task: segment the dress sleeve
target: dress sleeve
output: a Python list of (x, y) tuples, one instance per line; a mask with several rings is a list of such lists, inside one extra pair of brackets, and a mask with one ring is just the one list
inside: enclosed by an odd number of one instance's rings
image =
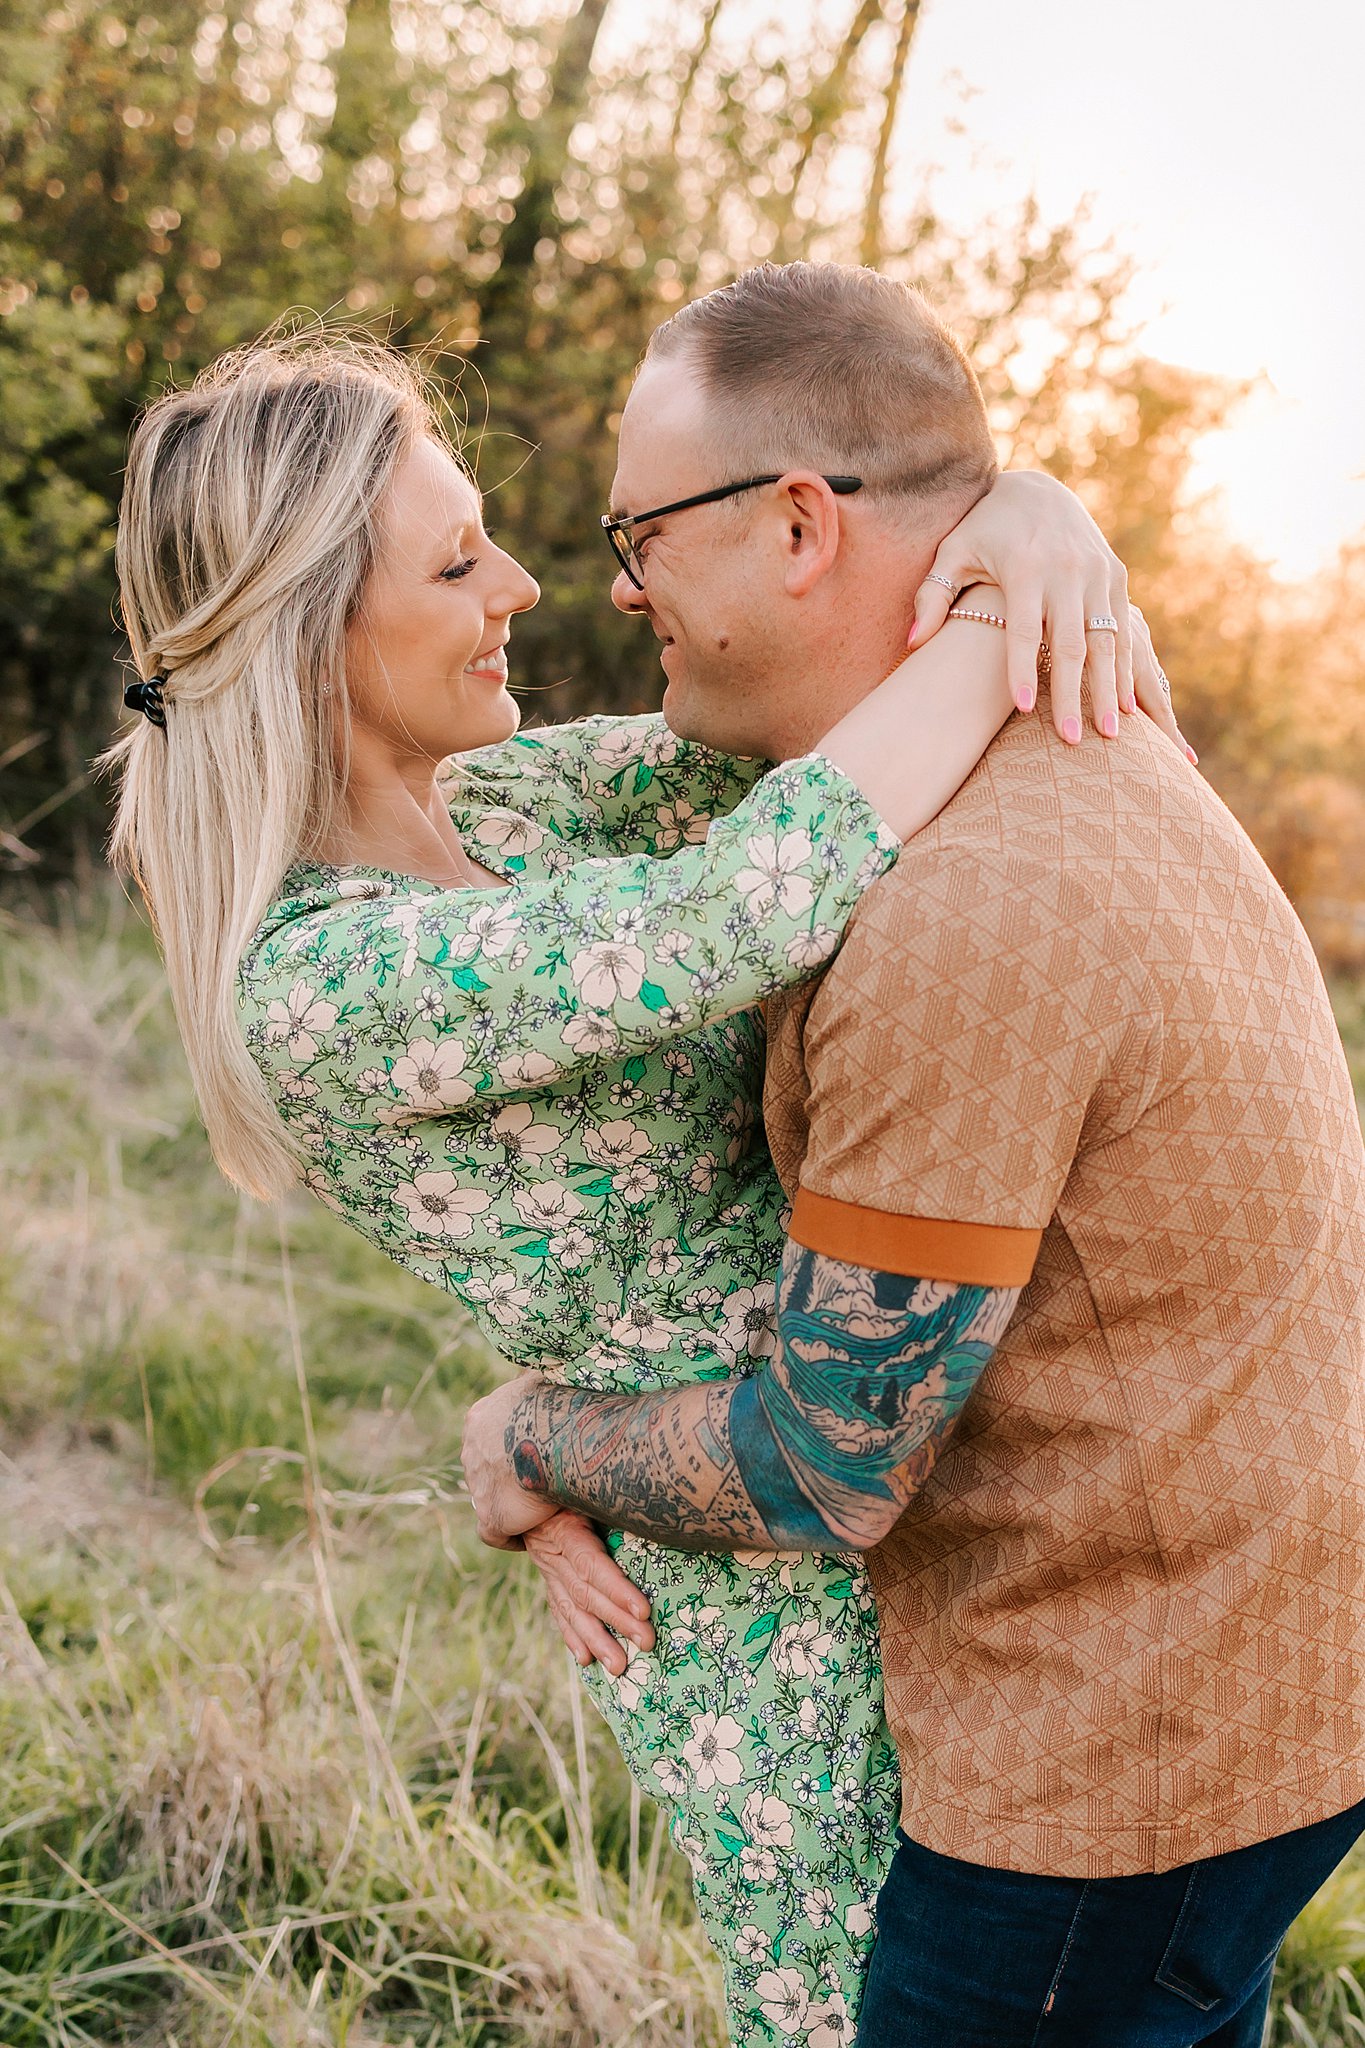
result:
[(405, 891), (397, 884), (333, 879), (330, 888), (283, 902), (262, 927), (242, 963), (239, 987), (246, 1041), (284, 1114), (325, 1094), (332, 1109), (364, 1126), (455, 1113), (486, 1098), (534, 1091), (588, 1063), (632, 1054), (758, 1003), (779, 988), (804, 979), (831, 957), (860, 894), (893, 860), (897, 842), (849, 779), (819, 756), (771, 770), (706, 840), (665, 862), (644, 856), (576, 862), (555, 876), (501, 890)]
[(596, 717), (518, 734), (504, 743), (450, 758), (443, 768), (442, 788), (453, 810), (464, 803), (491, 804), (546, 826), (569, 845), (599, 848), (605, 839), (613, 852), (665, 855), (704, 839), (712, 819), (728, 815), (756, 784), (768, 764), (724, 754), (674, 735), (660, 714), (628, 717)]

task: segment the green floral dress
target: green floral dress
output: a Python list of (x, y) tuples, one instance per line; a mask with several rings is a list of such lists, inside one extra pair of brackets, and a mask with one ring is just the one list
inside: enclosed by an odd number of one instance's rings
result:
[[(240, 994), (245, 1038), (285, 1120), (305, 1145), (312, 1190), (407, 1269), (458, 1297), (512, 1362), (579, 1386), (631, 1392), (754, 1370), (775, 1349), (774, 1284), (786, 1218), (759, 1120), (763, 1071), (762, 999), (828, 959), (861, 892), (893, 859), (894, 841), (853, 785), (818, 755), (767, 772), (676, 740), (659, 718), (590, 721), (521, 737), (458, 762), (447, 796), (466, 847), (509, 886), (457, 892), (373, 869), (294, 869), (241, 963)], [(860, 1561), (841, 1556), (691, 1556), (625, 1536), (618, 1560), (652, 1600), (658, 1642), (615, 1679), (595, 1665), (584, 1677), (638, 1781), (663, 1806), (692, 1870), (699, 1911), (724, 1965), (734, 2042), (845, 2048), (852, 2038), (878, 1888), (892, 1853), (899, 1783), (883, 1716), (875, 1608)]]

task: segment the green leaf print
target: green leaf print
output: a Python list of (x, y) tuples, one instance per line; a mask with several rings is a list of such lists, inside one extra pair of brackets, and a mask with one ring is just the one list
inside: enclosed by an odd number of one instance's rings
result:
[(511, 1248), (517, 1255), (537, 1259), (544, 1259), (549, 1253), (549, 1236), (542, 1236)]
[(480, 994), (488, 991), (490, 984), (479, 977), (474, 968), (465, 966), (450, 970), (449, 978), (453, 986), (465, 992)]
[(743, 1645), (747, 1646), (753, 1642), (769, 1638), (776, 1632), (778, 1625), (778, 1616), (775, 1611), (761, 1617), (752, 1623), (743, 1637)]
[(743, 1850), (749, 1846), (747, 1840), (730, 1834), (718, 1828), (715, 1833), (715, 1840), (732, 1856), (739, 1856)]
[(649, 1010), (656, 1013), (668, 1005), (670, 999), (666, 991), (658, 985), (644, 980), (639, 991), (639, 1000)]
[(636, 767), (633, 786), (633, 794), (639, 797), (651, 784), (655, 778), (654, 770), (652, 766), (642, 760)]
[(645, 1077), (647, 1070), (647, 1062), (643, 1057), (638, 1055), (625, 1062), (624, 1074), (627, 1079), (633, 1083), (638, 1083)]

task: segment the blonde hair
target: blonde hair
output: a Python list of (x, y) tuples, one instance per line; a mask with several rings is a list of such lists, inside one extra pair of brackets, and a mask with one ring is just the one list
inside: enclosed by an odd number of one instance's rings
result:
[(247, 1050), (238, 1020), (237, 981), (240, 960), (291, 864), (320, 850), (337, 816), (349, 761), (344, 644), (376, 556), (379, 512), (401, 461), (423, 435), (445, 438), (420, 373), (393, 351), (354, 335), (274, 335), (225, 356), (187, 388), (153, 402), (132, 436), (115, 555), (123, 622), (140, 676), (164, 673), (164, 732), (142, 717), (102, 759), (120, 775), (110, 858), (135, 879), (147, 902), (162, 951), (192, 1078), (215, 1158), (228, 1178), (261, 1199), (273, 1199), (299, 1178), (299, 1157)]
[(862, 476), (869, 494), (883, 495), (909, 512), (931, 505), (937, 515), (947, 499), (965, 511), (996, 479), (998, 460), (978, 382), (961, 345), (919, 292), (869, 269), (829, 263), (760, 264), (683, 308), (652, 333), (645, 361), (690, 352), (710, 402), (716, 430), (741, 470), (778, 471), (797, 465)]

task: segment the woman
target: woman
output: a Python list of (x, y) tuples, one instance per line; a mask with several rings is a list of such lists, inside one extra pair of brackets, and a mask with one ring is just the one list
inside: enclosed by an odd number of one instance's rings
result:
[[(483, 532), (478, 495), (401, 360), (351, 343), (249, 348), (149, 411), (132, 445), (117, 554), (124, 615), (141, 682), (128, 695), (148, 716), (113, 749), (123, 773), (112, 851), (140, 880), (157, 924), (191, 1068), (218, 1163), (237, 1184), (271, 1197), (298, 1179), (408, 1269), (457, 1296), (512, 1360), (589, 1386), (634, 1389), (745, 1369), (769, 1350), (782, 1201), (756, 1123), (763, 1069), (758, 1002), (823, 965), (863, 889), (959, 785), (1010, 711), (1002, 637), (950, 626), (826, 735), (818, 753), (767, 772), (675, 740), (658, 719), (597, 720), (517, 739), (504, 650), (511, 616), (537, 601), (535, 582)], [(871, 1934), (871, 1907), (894, 1842), (897, 1778), (881, 1715), (875, 1617), (865, 1578), (844, 1559), (682, 1556), (630, 1541), (623, 1556), (640, 1592), (599, 1559), (593, 1592), (575, 1600), (565, 1558), (595, 1538), (571, 1517), (558, 1517), (528, 1539), (598, 1703), (692, 1863), (700, 1912), (723, 1958), (736, 2042), (801, 2030), (813, 2048), (849, 2040)], [(609, 1624), (636, 1645), (629, 1664)]]

